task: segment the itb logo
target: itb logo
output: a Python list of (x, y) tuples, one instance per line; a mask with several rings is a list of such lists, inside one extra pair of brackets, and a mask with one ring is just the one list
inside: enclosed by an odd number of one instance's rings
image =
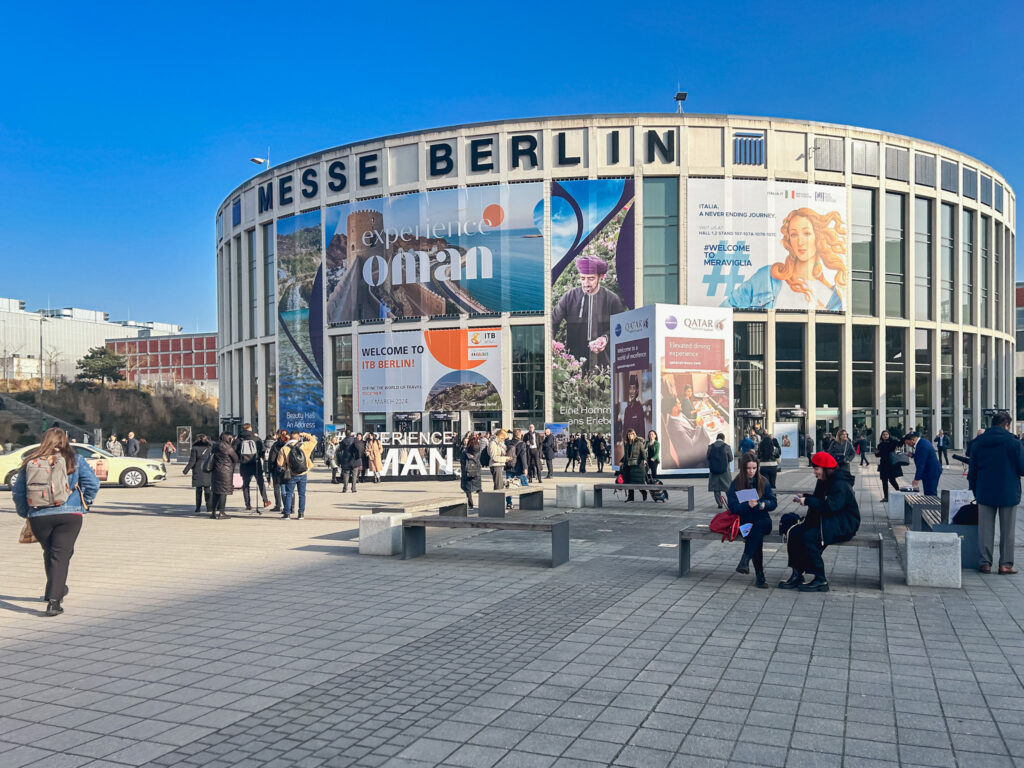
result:
[(616, 338), (617, 337), (621, 336), (622, 331), (622, 327), (620, 323), (617, 323), (614, 330), (615, 334)]
[(666, 328), (670, 330), (674, 330), (677, 326), (678, 322), (674, 315), (669, 315), (665, 320), (665, 324)]

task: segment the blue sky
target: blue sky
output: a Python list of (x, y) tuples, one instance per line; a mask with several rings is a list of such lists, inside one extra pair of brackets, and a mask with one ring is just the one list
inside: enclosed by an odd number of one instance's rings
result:
[(929, 139), (972, 155), (1001, 171), (1018, 194), (1024, 188), (1021, 5), (1011, 2), (806, 3), (650, 2), (634, 5), (597, 1), (584, 3), (536, 4), (190, 3), (11, 4), (6, 7), (0, 106), (0, 296), (26, 299), (28, 306), (78, 306), (110, 311), (112, 318), (176, 322), (189, 331), (215, 329), (214, 215), (223, 197), (258, 169), (247, 160), (270, 149), (275, 163), (350, 141), (447, 124), (554, 114), (672, 111), (677, 81), (689, 94), (686, 111), (788, 117), (858, 125)]

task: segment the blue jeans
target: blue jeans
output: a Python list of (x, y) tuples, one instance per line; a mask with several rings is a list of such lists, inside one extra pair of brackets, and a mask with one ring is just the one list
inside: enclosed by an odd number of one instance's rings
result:
[[(518, 476), (521, 486), (528, 486), (529, 482), (528, 475), (524, 474)], [(512, 496), (507, 494), (506, 499), (506, 506), (511, 508), (512, 504)], [(509, 477), (516, 477), (515, 472), (509, 472)]]
[(284, 505), (283, 514), (286, 518), (290, 516), (293, 493), (298, 489), (298, 517), (303, 518), (306, 501), (306, 489), (308, 476), (304, 473), (303, 475), (295, 476), (286, 480), (284, 490)]

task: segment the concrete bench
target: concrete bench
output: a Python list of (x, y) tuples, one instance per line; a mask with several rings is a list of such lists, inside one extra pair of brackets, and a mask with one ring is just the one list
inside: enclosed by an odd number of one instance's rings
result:
[(961, 537), (952, 532), (907, 531), (905, 535), (906, 569), (906, 581), (908, 586), (923, 586), (961, 589)]
[(631, 490), (636, 491), (667, 491), (670, 501), (672, 492), (686, 491), (687, 501), (686, 511), (693, 511), (695, 507), (694, 485), (665, 485), (636, 484), (626, 483), (622, 484), (608, 483), (602, 483), (593, 485), (594, 499), (594, 507), (603, 507), (603, 492), (608, 491), (615, 491), (620, 490), (627, 491)]
[[(698, 525), (679, 530), (679, 576), (685, 576), (690, 570), (691, 541), (721, 541), (721, 534), (710, 531), (707, 525)], [(881, 533), (860, 534), (848, 541), (828, 546), (848, 546), (874, 548), (878, 549), (878, 573), (879, 589), (884, 591), (884, 540)], [(764, 543), (784, 544), (784, 538), (775, 532), (764, 536)], [(741, 542), (742, 538), (737, 537), (736, 541)]]
[(927, 496), (919, 494), (909, 494), (904, 496), (904, 524), (913, 531), (923, 531), (923, 514), (927, 511), (933, 511), (937, 514), (941, 514), (941, 500), (939, 496)]
[(372, 507), (372, 514), (388, 514), (419, 513), (437, 511), (442, 515), (451, 516), (461, 516), (465, 517), (468, 513), (468, 502), (466, 496), (435, 497), (398, 503), (386, 506)]
[(478, 517), (483, 518), (504, 518), (506, 510), (506, 496), (519, 497), (519, 509), (535, 511), (544, 510), (544, 498), (543, 489), (537, 485), (512, 487), (501, 491), (485, 490), (480, 492)]
[(499, 530), (550, 532), (551, 536), (552, 557), (550, 562), (553, 568), (569, 561), (569, 520), (511, 520), (480, 518), (433, 516), (406, 518), (402, 521), (403, 559), (411, 559), (424, 556), (426, 551), (426, 527), (462, 528)]

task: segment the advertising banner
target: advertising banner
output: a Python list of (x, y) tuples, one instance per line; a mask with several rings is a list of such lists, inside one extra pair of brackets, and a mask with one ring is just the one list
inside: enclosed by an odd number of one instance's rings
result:
[(476, 328), (360, 334), (358, 353), (358, 409), (364, 412), (403, 411), (407, 412), (481, 410), (501, 411), (501, 328)]
[(555, 438), (556, 458), (567, 458), (567, 446), (569, 438), (569, 425), (566, 423), (545, 423), (545, 428), (551, 430), (552, 434)]
[(630, 310), (634, 305), (634, 179), (591, 180), (552, 182), (550, 209), (552, 266), (551, 281), (553, 365), (553, 413), (555, 421), (568, 423), (570, 432), (609, 434), (611, 430), (609, 409), (611, 368), (610, 323), (612, 315)]
[[(781, 460), (789, 466), (796, 466), (800, 453), (799, 426), (797, 422), (776, 422), (774, 426), (774, 436), (778, 441), (781, 447)], [(794, 462), (789, 465), (788, 462)]]
[(476, 314), (512, 311), (542, 311), (544, 304), (543, 186), (542, 182), (442, 190), (365, 200), (326, 208), (327, 323), (463, 313)]
[(656, 325), (655, 333), (658, 376), (656, 396), (661, 452), (660, 474), (704, 474), (707, 470), (706, 449), (722, 433), (727, 444), (733, 445), (732, 382), (733, 331), (731, 309), (654, 304)]
[(759, 180), (690, 178), (687, 183), (687, 209), (688, 299), (691, 305), (739, 308), (845, 311), (849, 305), (850, 262), (848, 255), (847, 198), (843, 187), (793, 182)]
[(612, 316), (611, 320), (612, 336), (612, 422), (613, 465), (617, 467), (623, 452), (624, 438), (632, 428), (640, 438), (647, 440), (649, 431), (656, 428), (653, 414), (654, 386), (654, 376), (652, 351), (655, 347), (655, 304)]
[(378, 435), (381, 442), (382, 452), (382, 466), (381, 477), (386, 480), (453, 479), (456, 474), (455, 452), (458, 435), (453, 432), (383, 432)]
[(323, 278), (320, 210), (277, 220), (276, 247), (278, 313), (277, 345), (278, 427), (292, 431), (302, 431), (317, 435), (322, 433), (324, 421), (323, 406)]

